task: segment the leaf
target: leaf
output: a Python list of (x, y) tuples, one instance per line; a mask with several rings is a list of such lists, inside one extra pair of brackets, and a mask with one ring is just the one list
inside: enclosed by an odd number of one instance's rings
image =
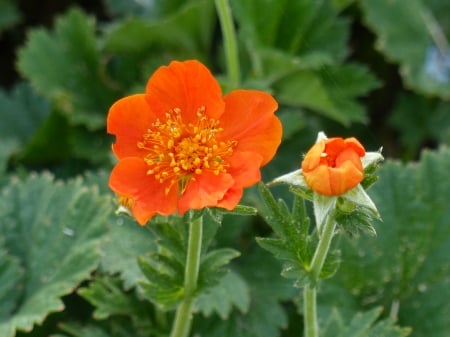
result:
[(138, 299), (130, 293), (125, 293), (122, 289), (122, 283), (120, 279), (109, 277), (98, 277), (87, 287), (81, 288), (77, 291), (82, 297), (90, 302), (95, 308), (93, 314), (93, 318), (99, 320), (103, 320), (111, 316), (118, 315), (122, 315), (129, 316), (137, 320), (144, 317), (148, 320), (148, 312), (150, 309), (150, 305), (143, 301)]
[(0, 133), (2, 139), (12, 139), (20, 142), (22, 145), (29, 141), (39, 126), (48, 116), (50, 112), (50, 104), (43, 98), (34, 93), (30, 87), (24, 83), (20, 83), (14, 87), (10, 93), (0, 91), (0, 119), (3, 121), (0, 124)]
[[(383, 218), (383, 222), (376, 222), (377, 238), (360, 237), (357, 242), (344, 239), (341, 244), (343, 262), (339, 273), (330, 282), (354, 295), (361, 308), (365, 308), (382, 305), (393, 317), (397, 317), (400, 325), (413, 327), (415, 337), (428, 336), (445, 337), (450, 329), (450, 322), (446, 313), (450, 310), (449, 302), (443, 299), (450, 296), (448, 281), (450, 274), (450, 263), (448, 259), (450, 246), (450, 229), (448, 222), (450, 211), (448, 204), (450, 183), (447, 177), (450, 170), (450, 151), (447, 147), (435, 152), (424, 151), (419, 163), (404, 165), (394, 162), (387, 162), (379, 169), (380, 181), (369, 191)], [(332, 301), (340, 297), (331, 294), (323, 300), (338, 307), (341, 303)], [(424, 314), (427, 323), (423, 324)]]
[(2, 32), (15, 25), (21, 20), (21, 16), (16, 3), (12, 1), (8, 0), (2, 0), (0, 3), (0, 37), (2, 33)]
[(323, 325), (323, 329), (321, 332), (321, 337), (357, 337), (361, 336), (370, 337), (404, 337), (409, 335), (411, 329), (397, 327), (391, 319), (376, 322), (382, 312), (382, 308), (376, 308), (366, 312), (360, 313), (353, 313), (352, 319), (347, 322), (347, 317), (343, 316), (337, 308), (334, 308), (331, 314)]
[(355, 64), (350, 64), (343, 66), (331, 66), (323, 67), (319, 70), (299, 70), (291, 73), (275, 82), (273, 87), (277, 94), (278, 100), (282, 103), (289, 105), (306, 107), (324, 115), (345, 125), (348, 125), (353, 122), (366, 122), (366, 115), (364, 109), (355, 99), (378, 86), (378, 82), (370, 72), (364, 66)]
[(203, 292), (197, 297), (195, 304), (196, 309), (201, 312), (205, 316), (209, 316), (213, 313), (216, 313), (220, 318), (224, 320), (228, 319), (234, 307), (236, 307), (241, 313), (247, 313), (250, 305), (250, 291), (248, 286), (244, 279), (237, 274), (236, 272), (230, 271), (222, 277), (219, 283)]
[(323, 54), (336, 61), (344, 59), (346, 52), (345, 46), (348, 33), (348, 21), (338, 16), (337, 10), (331, 5), (330, 1), (314, 2), (307, 0), (292, 1), (284, 0), (267, 0), (263, 1), (253, 0), (246, 1), (232, 1), (232, 7), (239, 25), (241, 38), (247, 46), (257, 48), (249, 51), (254, 57), (258, 58), (257, 52), (259, 47), (263, 46), (268, 47), (273, 46), (277, 49), (282, 50), (291, 55)]
[(396, 105), (389, 119), (389, 124), (396, 128), (399, 133), (401, 142), (403, 146), (406, 159), (415, 158), (419, 153), (424, 144), (431, 142), (450, 144), (450, 114), (448, 113), (450, 106), (449, 102), (431, 100), (411, 93), (405, 93), (400, 96)]
[[(378, 1), (364, 0), (361, 5), (367, 24), (377, 35), (377, 47), (390, 59), (399, 64), (400, 68), (400, 73), (407, 86), (424, 94), (438, 96), (442, 98), (450, 98), (450, 51), (447, 43), (438, 42), (441, 28), (434, 17), (430, 3), (418, 0), (404, 1), (398, 1), (382, 0)], [(414, 35), (414, 39), (409, 38)], [(436, 11), (435, 15), (440, 12)]]
[(32, 175), (23, 181), (14, 178), (3, 190), (1, 196), (3, 201), (0, 205), (0, 236), (5, 237), (5, 247), (10, 255), (24, 268), (24, 274), (16, 289), (21, 292), (19, 298), (15, 292), (8, 292), (0, 303), (9, 303), (15, 299), (14, 308), (7, 312), (0, 324), (0, 336), (14, 336), (15, 330), (30, 331), (35, 323), (40, 324), (49, 313), (64, 310), (64, 305), (60, 298), (69, 293), (83, 280), (87, 279), (100, 261), (99, 243), (104, 231), (105, 220), (110, 210), (108, 198), (99, 196), (97, 190), (85, 188), (80, 179), (66, 183), (56, 182), (50, 174)]
[[(154, 50), (160, 50), (166, 54), (169, 53), (169, 59), (184, 58), (188, 57), (201, 59), (209, 49), (211, 43), (214, 23), (214, 5), (211, 1), (206, 0), (192, 1), (186, 3), (176, 11), (170, 13), (170, 15), (152, 20), (133, 17), (128, 18), (120, 22), (109, 31), (105, 41), (105, 50), (123, 55), (143, 55), (142, 61), (148, 62), (149, 49), (154, 57)], [(152, 63), (153, 68), (167, 61), (168, 55), (162, 55)]]
[(194, 326), (193, 330), (203, 336), (214, 337), (234, 336), (245, 337), (268, 337), (279, 336), (281, 329), (286, 327), (288, 322), (286, 313), (284, 308), (280, 302), (284, 300), (289, 300), (294, 296), (297, 291), (291, 285), (289, 281), (279, 277), (279, 271), (281, 267), (278, 261), (262, 250), (257, 247), (252, 246), (250, 250), (233, 264), (233, 268), (245, 280), (246, 284), (250, 285), (250, 306), (246, 312), (233, 310), (227, 319), (223, 320), (214, 315), (202, 319), (202, 324)]
[(148, 228), (139, 226), (133, 219), (121, 216), (111, 215), (108, 227), (109, 234), (102, 239), (101, 246), (102, 253), (101, 269), (110, 274), (114, 274), (119, 273), (124, 282), (124, 288), (128, 290), (136, 286), (139, 280), (145, 279), (138, 265), (137, 257), (143, 255), (156, 251), (155, 236)]
[(105, 123), (105, 112), (117, 96), (110, 83), (106, 80), (102, 66), (95, 36), (95, 24), (92, 18), (87, 16), (81, 11), (77, 9), (72, 9), (65, 15), (57, 19), (54, 31), (50, 32), (40, 28), (30, 31), (26, 45), (18, 52), (18, 67), (22, 75), (29, 79), (33, 87), (55, 103), (60, 110), (64, 111), (66, 115), (73, 124), (82, 124), (91, 130), (102, 128)]

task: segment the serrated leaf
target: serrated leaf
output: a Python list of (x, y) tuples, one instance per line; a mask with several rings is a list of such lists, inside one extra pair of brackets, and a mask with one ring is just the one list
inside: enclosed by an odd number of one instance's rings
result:
[(131, 293), (125, 293), (122, 288), (122, 283), (119, 279), (111, 277), (98, 277), (87, 287), (81, 288), (77, 291), (81, 296), (90, 302), (95, 308), (93, 315), (93, 319), (102, 320), (114, 315), (128, 315), (135, 319), (139, 319), (139, 316), (144, 316), (148, 319), (147, 315), (150, 308), (151, 307), (144, 302), (139, 300)]
[(369, 337), (404, 337), (409, 335), (411, 329), (402, 328), (395, 326), (393, 321), (390, 319), (376, 322), (382, 312), (382, 308), (376, 308), (366, 312), (358, 312), (353, 314), (352, 318), (346, 321), (348, 315), (344, 316), (340, 313), (339, 309), (334, 308), (328, 318), (323, 325), (323, 329), (321, 332), (321, 337), (358, 337), (362, 336)]
[(248, 285), (236, 272), (231, 271), (224, 276), (223, 276), (217, 285), (209, 288), (198, 296), (195, 303), (195, 308), (205, 316), (209, 316), (213, 313), (217, 314), (224, 320), (228, 318), (234, 307), (235, 307), (243, 313), (248, 311), (250, 303), (250, 295)]
[(57, 19), (54, 31), (49, 32), (40, 28), (30, 31), (26, 45), (18, 53), (18, 67), (20, 71), (32, 84), (36, 89), (54, 102), (64, 112), (72, 123), (83, 124), (91, 130), (103, 127), (105, 123), (105, 113), (117, 95), (105, 79), (103, 73), (100, 56), (95, 37), (95, 26), (93, 18), (86, 15), (78, 9), (72, 9), (65, 15)]
[[(448, 281), (450, 273), (449, 255), (450, 239), (450, 229), (448, 222), (450, 211), (448, 204), (450, 184), (447, 178), (450, 167), (450, 149), (444, 148), (436, 152), (424, 151), (419, 163), (404, 165), (394, 162), (387, 162), (379, 170), (380, 180), (370, 191), (374, 201), (383, 217), (383, 222), (376, 222), (377, 238), (360, 237), (356, 243), (346, 239), (342, 240), (343, 263), (340, 271), (331, 281), (355, 295), (361, 307), (379, 305), (391, 311), (392, 317), (397, 317), (400, 325), (413, 327), (415, 337), (430, 336), (445, 337), (450, 329), (450, 322), (446, 313), (450, 308), (448, 302), (442, 299), (450, 296)], [(427, 316), (427, 324), (421, 324), (423, 315)], [(328, 300), (338, 297), (328, 295)]]
[[(50, 174), (32, 175), (22, 182), (15, 178), (4, 188), (1, 196), (3, 201), (0, 205), (0, 233), (5, 239), (5, 246), (9, 253), (20, 261), (20, 265), (25, 268), (22, 283), (20, 301), (16, 302), (14, 309), (8, 312), (0, 324), (0, 336), (13, 336), (16, 330), (30, 331), (35, 323), (41, 323), (49, 313), (63, 310), (64, 306), (60, 297), (69, 293), (83, 280), (87, 279), (100, 261), (99, 240), (105, 234), (104, 227), (107, 215), (111, 211), (108, 198), (100, 197), (97, 191), (85, 187), (80, 179), (66, 183), (56, 182)], [(17, 296), (9, 292), (0, 302), (9, 301), (9, 296)]]
[[(367, 23), (377, 36), (377, 47), (391, 59), (400, 64), (400, 73), (407, 86), (422, 93), (448, 99), (450, 95), (450, 61), (448, 43), (440, 43), (438, 35), (441, 28), (433, 15), (439, 14), (439, 12), (432, 13), (431, 3), (418, 0), (404, 1), (398, 1), (382, 0), (378, 1), (364, 0), (361, 5)], [(414, 35), (414, 39), (409, 38)]]

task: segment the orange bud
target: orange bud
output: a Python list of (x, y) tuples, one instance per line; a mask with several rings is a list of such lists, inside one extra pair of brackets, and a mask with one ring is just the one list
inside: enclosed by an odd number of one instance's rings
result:
[(319, 140), (306, 154), (302, 163), (302, 170), (304, 178), (308, 186), (314, 191), (322, 195), (331, 196), (341, 195), (358, 185), (363, 179), (364, 175), (364, 171), (361, 159), (365, 154), (365, 150), (358, 140), (353, 138), (332, 138)]

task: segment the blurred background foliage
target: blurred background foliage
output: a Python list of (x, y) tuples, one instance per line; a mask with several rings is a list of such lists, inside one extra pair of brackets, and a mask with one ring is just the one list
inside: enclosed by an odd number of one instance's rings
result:
[[(159, 66), (176, 59), (196, 58), (205, 63), (219, 79), (225, 91), (231, 88), (226, 75), (222, 35), (212, 0), (66, 0), (56, 1), (0, 0), (0, 240), (0, 336), (158, 336), (166, 334), (172, 313), (163, 314), (146, 300), (138, 281), (143, 278), (135, 257), (155, 250), (155, 233), (114, 214), (114, 201), (107, 187), (108, 170), (115, 164), (110, 152), (111, 137), (105, 133), (105, 118), (110, 105), (122, 96), (143, 91), (149, 75)], [(446, 336), (450, 333), (449, 282), (450, 213), (448, 215), (450, 153), (447, 147), (450, 142), (450, 2), (443, 0), (230, 0), (238, 36), (242, 87), (263, 89), (273, 94), (280, 104), (278, 115), (284, 124), (283, 143), (274, 161), (264, 169), (264, 181), (298, 168), (302, 156), (322, 129), (330, 136), (357, 136), (369, 151), (382, 147), (387, 163), (380, 171), (380, 183), (370, 190), (385, 222), (376, 224), (378, 237), (341, 240), (343, 263), (336, 277), (323, 288), (322, 322), (328, 324), (323, 336), (339, 331), (345, 337), (345, 323), (355, 312), (366, 312), (353, 321), (363, 336), (402, 336), (405, 332), (393, 326), (393, 322), (413, 328), (412, 336)], [(297, 317), (301, 305), (296, 301), (298, 290), (279, 276), (281, 266), (254, 244), (254, 236), (270, 236), (268, 228), (259, 217), (226, 217), (212, 245), (237, 249), (242, 255), (231, 264), (231, 272), (199, 299), (195, 329), (208, 336), (298, 336), (302, 328)], [(261, 206), (255, 189), (248, 190), (242, 203)], [(288, 192), (278, 187), (274, 193), (289, 199)]]

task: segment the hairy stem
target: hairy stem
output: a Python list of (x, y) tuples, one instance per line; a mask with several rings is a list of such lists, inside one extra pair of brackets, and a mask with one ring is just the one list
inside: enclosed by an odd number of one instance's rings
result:
[(203, 228), (202, 217), (200, 216), (189, 223), (189, 234), (185, 272), (184, 279), (184, 296), (183, 300), (177, 309), (177, 310), (170, 337), (188, 337), (191, 328), (193, 315), (192, 312), (196, 289), (199, 271)]

